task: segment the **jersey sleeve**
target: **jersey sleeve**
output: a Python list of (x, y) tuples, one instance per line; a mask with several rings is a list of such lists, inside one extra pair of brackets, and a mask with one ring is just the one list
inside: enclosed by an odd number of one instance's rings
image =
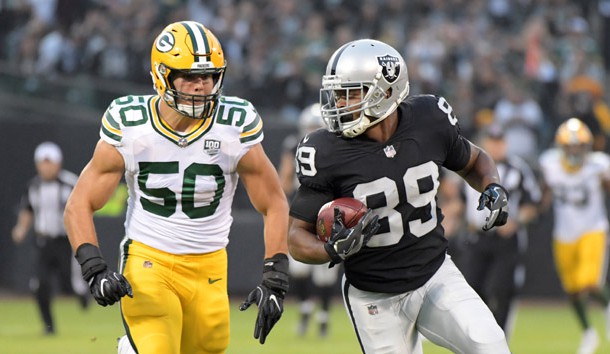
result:
[(306, 222), (315, 223), (317, 218), (317, 213), (322, 205), (334, 198), (332, 179), (330, 175), (339, 158), (331, 152), (335, 150), (332, 144), (332, 139), (340, 139), (334, 136), (330, 136), (328, 132), (323, 130), (318, 130), (307, 135), (302, 138), (297, 146), (295, 155), (296, 167), (296, 172), (300, 185), (290, 207), (290, 215)]
[(35, 183), (35, 179), (28, 181), (28, 185), (26, 189), (23, 193), (20, 200), (19, 207), (22, 210), (27, 210), (31, 212), (33, 212), (33, 207), (31, 203), (30, 196), (30, 191)]
[(599, 165), (600, 167), (601, 177), (606, 181), (610, 181), (610, 155), (607, 154), (602, 152), (597, 151), (592, 153), (593, 158), (594, 158)]
[(442, 163), (443, 166), (453, 171), (458, 171), (464, 168), (470, 160), (471, 145), (467, 138), (461, 135), (459, 123), (453, 109), (444, 97), (429, 95), (422, 96), (425, 100), (425, 107), (428, 114), (422, 114), (422, 116), (428, 117), (430, 128), (434, 130), (433, 134), (436, 138), (432, 143), (442, 144), (445, 150), (445, 159)]
[(290, 216), (310, 223), (315, 224), (317, 220), (317, 214), (322, 205), (333, 199), (333, 194), (327, 191), (311, 188), (305, 185), (301, 185), (297, 191), (295, 197), (292, 201), (290, 207)]
[(303, 137), (297, 146), (295, 155), (296, 167), (296, 172), (299, 183), (313, 189), (322, 190), (331, 190), (331, 180), (328, 175), (332, 169), (336, 164), (337, 157), (332, 153), (334, 150), (327, 136), (327, 131), (320, 130), (309, 134)]
[(100, 138), (111, 145), (116, 146), (120, 145), (123, 135), (121, 124), (120, 115), (121, 114), (119, 106), (117, 102), (120, 98), (114, 100), (106, 110), (102, 117), (101, 127), (99, 132)]
[(223, 96), (220, 100), (220, 106), (218, 110), (215, 124), (219, 124), (230, 128), (229, 129), (232, 141), (237, 140), (238, 147), (235, 153), (234, 167), (236, 167), (242, 157), (255, 145), (262, 142), (264, 138), (263, 127), (263, 120), (255, 108), (249, 101), (236, 97), (232, 97)]
[(444, 166), (453, 171), (458, 171), (464, 168), (468, 163), (470, 159), (471, 147), (470, 142), (466, 138), (461, 135), (457, 135), (452, 142), (450, 146)]
[(263, 121), (261, 117), (257, 111), (251, 103), (247, 101), (247, 105), (245, 108), (246, 114), (244, 120), (244, 122), (241, 126), (241, 130), (239, 139), (241, 144), (245, 146), (251, 146), (256, 144), (262, 142), (264, 137), (263, 130)]

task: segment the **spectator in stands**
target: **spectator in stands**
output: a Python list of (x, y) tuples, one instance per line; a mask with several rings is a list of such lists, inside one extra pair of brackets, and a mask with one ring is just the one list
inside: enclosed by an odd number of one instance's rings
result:
[(535, 162), (537, 158), (539, 150), (538, 142), (540, 131), (544, 123), (541, 109), (537, 102), (533, 99), (524, 82), (514, 78), (505, 77), (503, 81), (503, 95), (494, 108), (494, 123), (500, 126), (505, 133), (505, 137), (508, 147), (508, 154), (518, 156), (530, 162)]

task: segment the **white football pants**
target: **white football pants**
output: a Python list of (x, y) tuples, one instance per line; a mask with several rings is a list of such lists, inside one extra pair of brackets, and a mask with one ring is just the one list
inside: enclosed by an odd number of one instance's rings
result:
[(378, 293), (359, 290), (347, 283), (344, 275), (343, 280), (343, 293), (346, 309), (351, 318), (363, 351), (368, 354), (399, 353), (419, 354), (423, 353), (419, 332), (432, 342), (459, 354), (510, 354), (504, 333), (495, 320), (491, 312), (475, 291), (469, 285), (448, 255), (440, 268), (427, 283), (413, 291), (400, 294)]

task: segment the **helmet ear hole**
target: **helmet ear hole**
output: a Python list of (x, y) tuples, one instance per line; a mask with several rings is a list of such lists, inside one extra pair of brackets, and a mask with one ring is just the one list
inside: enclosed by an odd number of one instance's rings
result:
[(393, 88), (391, 87), (386, 91), (386, 95), (385, 98), (387, 99), (391, 97), (393, 92)]

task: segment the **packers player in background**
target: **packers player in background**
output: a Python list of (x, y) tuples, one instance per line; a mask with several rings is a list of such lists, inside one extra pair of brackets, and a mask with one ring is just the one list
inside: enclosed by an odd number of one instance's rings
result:
[[(71, 243), (94, 298), (104, 307), (121, 300), (121, 313), (127, 335), (119, 340), (119, 353), (209, 354), (224, 353), (229, 343), (229, 301), (227, 291), (227, 242), (232, 219), (231, 207), (238, 179), (242, 180), (254, 207), (264, 218), (265, 260), (261, 259), (262, 281), (249, 295), (239, 309), (244, 310), (254, 303), (259, 307), (253, 336), (263, 343), (282, 313), (284, 295), (289, 286), (287, 248), (288, 205), (276, 172), (262, 147), (263, 134), (261, 118), (250, 102), (240, 98), (221, 95), (226, 65), (221, 45), (212, 32), (199, 23), (184, 21), (170, 24), (155, 39), (151, 54), (151, 73), (157, 95), (120, 97), (111, 103), (102, 118), (100, 137), (91, 160), (84, 169), (69, 200), (65, 213), (65, 223)], [(93, 212), (102, 207), (124, 176), (129, 188), (128, 210), (125, 225), (125, 236), (121, 244), (120, 270), (115, 272), (106, 264), (99, 249), (93, 221)], [(259, 235), (244, 235), (243, 242), (257, 242)]]
[(548, 207), (551, 202), (554, 210), (553, 249), (556, 268), (563, 287), (568, 296), (583, 331), (578, 353), (583, 354), (594, 353), (599, 344), (599, 336), (593, 327), (587, 314), (586, 304), (589, 296), (598, 301), (606, 308), (606, 337), (610, 340), (610, 323), (609, 290), (605, 280), (607, 236), (609, 226), (605, 204), (605, 192), (610, 191), (610, 156), (602, 152), (592, 152), (593, 136), (588, 127), (578, 118), (570, 118), (558, 127), (555, 137), (556, 147), (545, 151), (540, 158), (540, 164), (545, 184), (545, 193), (544, 202)]

